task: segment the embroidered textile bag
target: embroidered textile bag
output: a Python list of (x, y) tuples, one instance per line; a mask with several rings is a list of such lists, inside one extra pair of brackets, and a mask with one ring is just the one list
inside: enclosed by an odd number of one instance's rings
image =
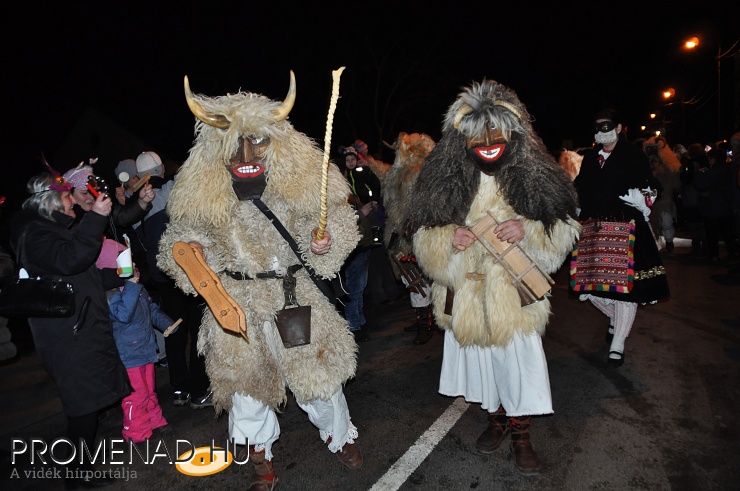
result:
[(596, 291), (606, 291), (622, 293), (629, 293), (633, 287), (634, 277), (634, 259), (635, 221), (626, 222), (622, 221), (606, 221), (590, 219), (582, 223), (582, 231), (579, 239), (573, 251), (570, 268), (570, 283), (572, 290), (579, 292)]

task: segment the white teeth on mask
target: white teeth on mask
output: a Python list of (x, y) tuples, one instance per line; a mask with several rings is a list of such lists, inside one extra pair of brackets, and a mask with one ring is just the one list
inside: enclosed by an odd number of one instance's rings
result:
[(258, 172), (259, 169), (254, 166), (248, 165), (246, 166), (242, 166), (238, 168), (238, 172), (242, 174), (249, 174)]
[(497, 148), (493, 150), (488, 150), (482, 151), (480, 152), (482, 157), (487, 158), (489, 159), (494, 158), (499, 154), (501, 150), (500, 148)]

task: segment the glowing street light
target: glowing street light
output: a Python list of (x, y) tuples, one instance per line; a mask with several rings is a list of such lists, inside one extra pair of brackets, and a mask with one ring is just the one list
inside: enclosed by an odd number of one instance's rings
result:
[[(662, 91), (662, 95), (666, 102), (665, 106), (673, 106), (677, 103), (681, 105), (681, 135), (682, 139), (685, 139), (685, 105), (694, 103), (691, 101), (686, 101), (682, 94), (681, 101), (671, 101), (676, 95), (676, 90), (673, 88), (668, 88)], [(666, 128), (666, 135), (667, 133), (667, 126)]]
[[(728, 56), (732, 56), (736, 53), (731, 53), (737, 46), (740, 42), (739, 38), (726, 52), (722, 52), (721, 43), (718, 47), (716, 58), (717, 66), (717, 122), (718, 138), (722, 138), (721, 125), (721, 60)], [(699, 38), (694, 36), (684, 42), (684, 46), (686, 49), (691, 50), (699, 46), (700, 42)]]
[(644, 132), (648, 132), (650, 134), (657, 136), (662, 133), (661, 127), (665, 124), (665, 121), (662, 113), (657, 112), (653, 112), (649, 114), (650, 121), (647, 125), (643, 125), (639, 128)]

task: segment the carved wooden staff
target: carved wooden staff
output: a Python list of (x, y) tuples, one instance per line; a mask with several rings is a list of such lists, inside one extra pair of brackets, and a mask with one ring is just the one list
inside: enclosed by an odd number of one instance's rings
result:
[(333, 118), (339, 94), (339, 82), (341, 74), (345, 67), (342, 67), (332, 72), (333, 83), (331, 100), (327, 119), (324, 150), (322, 174), (322, 182), (319, 223), (315, 238), (319, 240), (323, 238), (327, 223), (327, 204), (328, 182), (329, 158)]

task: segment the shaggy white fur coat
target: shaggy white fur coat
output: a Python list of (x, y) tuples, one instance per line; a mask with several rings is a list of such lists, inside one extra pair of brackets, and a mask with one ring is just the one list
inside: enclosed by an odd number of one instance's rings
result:
[[(570, 251), (578, 235), (579, 225), (574, 219), (557, 221), (548, 237), (541, 222), (529, 220), (519, 216), (505, 200), (495, 178), (482, 174), (480, 187), (463, 224), (419, 228), (413, 237), (414, 251), (419, 264), (428, 276), (434, 280), (432, 295), (435, 317), (439, 326), (446, 330), (452, 330), (461, 346), (506, 347), (517, 332), (543, 334), (551, 311), (549, 298), (521, 308), (520, 298), (508, 274), (478, 241), (463, 252), (453, 254), (452, 239), (457, 226), (472, 226), (490, 211), (501, 222), (511, 219), (521, 219), (526, 233), (521, 245), (549, 274), (557, 271)], [(444, 313), (448, 286), (455, 292), (451, 316)], [(465, 278), (468, 272), (482, 273), (486, 277), (479, 281)]]
[(305, 259), (321, 277), (333, 278), (360, 239), (355, 211), (348, 203), (349, 187), (335, 165), (330, 165), (327, 197), (328, 217), (327, 231), (332, 237), (331, 250), (323, 256), (310, 252), (311, 232), (319, 223), (323, 154), (311, 139), (296, 130), (286, 121), (272, 122), (265, 115), (280, 104), (254, 94), (240, 93), (213, 99), (201, 98), (200, 102), (210, 111), (227, 115), (232, 124), (228, 132), (197, 122), (197, 139), (188, 159), (179, 170), (167, 205), (170, 223), (160, 242), (158, 266), (176, 281), (178, 287), (188, 294), (196, 293), (184, 271), (175, 263), (171, 251), (176, 241), (198, 241), (203, 245), (208, 265), (217, 272), (224, 287), (246, 313), (248, 342), (238, 335), (221, 328), (209, 310), (205, 312), (198, 341), (199, 352), (203, 354), (213, 390), (216, 411), (230, 410), (232, 393), (248, 395), (274, 409), (286, 400), (286, 387), (292, 391), (297, 401), (302, 403), (316, 399), (329, 400), (356, 371), (357, 346), (345, 320), (315, 285), (303, 268), (297, 272), (297, 302), (311, 307), (311, 344), (286, 349), (281, 342), (275, 323), (275, 313), (285, 306), (281, 279), (236, 280), (224, 274), (225, 270), (244, 273), (253, 278), (259, 273), (274, 270), (281, 272), (300, 262), (291, 248), (272, 224), (252, 202), (238, 200), (232, 188), (228, 160), (237, 148), (240, 134), (255, 134), (270, 137), (271, 143), (263, 160), (267, 174), (267, 186), (261, 198), (296, 240)]

